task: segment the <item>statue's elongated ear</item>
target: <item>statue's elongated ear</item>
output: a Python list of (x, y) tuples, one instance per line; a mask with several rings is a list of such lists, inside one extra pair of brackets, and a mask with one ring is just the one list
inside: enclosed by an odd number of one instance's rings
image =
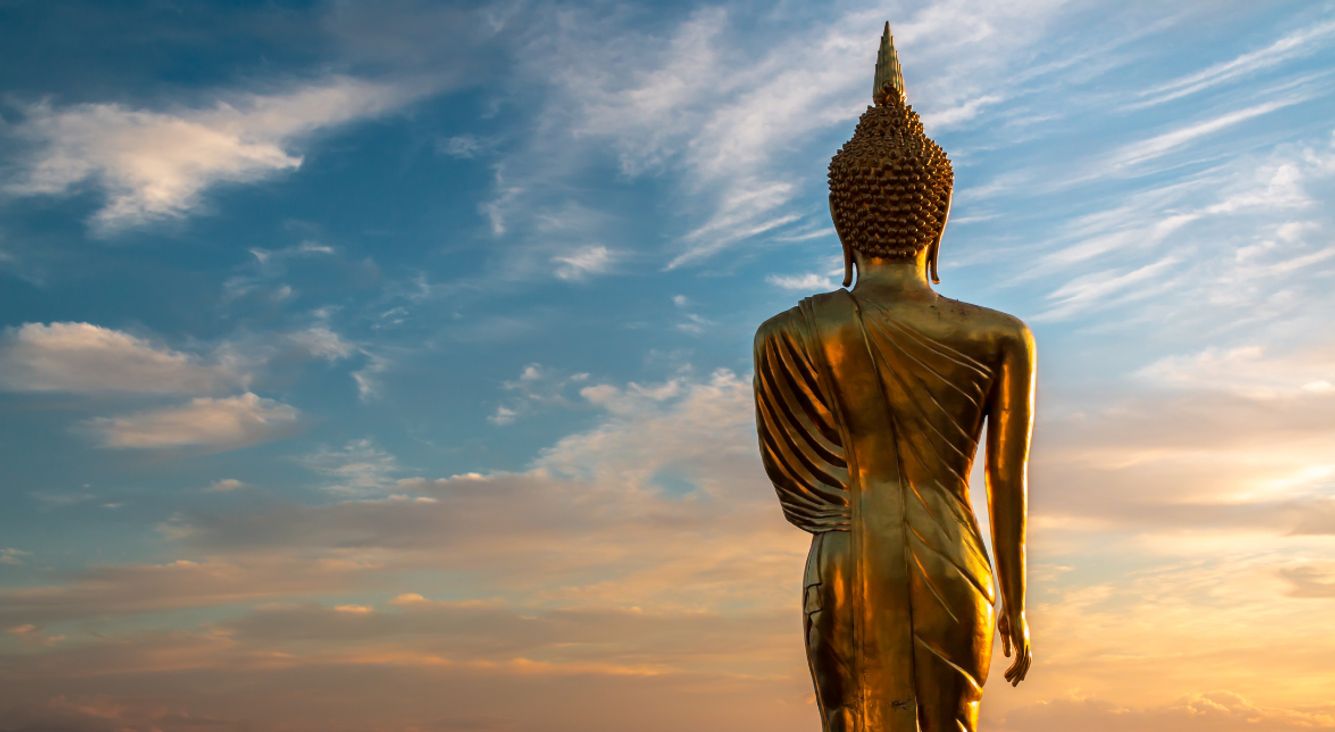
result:
[(940, 280), (938, 272), (938, 266), (939, 250), (948, 220), (953, 199), (953, 189), (948, 194), (945, 213), (943, 217), (941, 228), (936, 238), (930, 246), (927, 261), (928, 270), (932, 283), (939, 284)]
[(847, 288), (853, 284), (853, 275), (855, 263), (852, 250), (846, 241), (843, 234), (839, 229), (838, 221), (834, 214), (833, 194), (829, 199), (830, 216), (835, 228), (837, 237), (840, 241), (843, 252), (844, 260), (844, 277), (842, 286)]

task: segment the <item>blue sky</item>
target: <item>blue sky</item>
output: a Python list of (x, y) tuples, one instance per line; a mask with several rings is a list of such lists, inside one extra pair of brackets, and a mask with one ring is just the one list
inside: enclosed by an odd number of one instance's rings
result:
[[(937, 3), (218, 3), (0, 3), (0, 464), (4, 465), (0, 518), (0, 718), (83, 729), (190, 729), (194, 719), (256, 729), (641, 729), (810, 728), (814, 713), (792, 620), (805, 537), (784, 524), (754, 453), (749, 376), (753, 328), (806, 294), (836, 287), (840, 253), (826, 213), (825, 167), (868, 102), (879, 25), (892, 21), (912, 103), (955, 164), (957, 192), (941, 259), (944, 294), (1018, 314), (1035, 329), (1040, 349), (1040, 412), (1032, 476), (1035, 670), (1021, 689), (990, 688), (984, 717), (996, 729), (1192, 729), (1237, 730), (1259, 716), (1273, 729), (1335, 729), (1323, 617), (1335, 600), (1335, 345), (1328, 323), (1334, 304), (1335, 6), (1322, 2), (1188, 4), (953, 0)], [(578, 704), (608, 693), (620, 699), (595, 720)], [(405, 690), (444, 684), (454, 690), (425, 701)], [(317, 726), (284, 703), (308, 697)]]

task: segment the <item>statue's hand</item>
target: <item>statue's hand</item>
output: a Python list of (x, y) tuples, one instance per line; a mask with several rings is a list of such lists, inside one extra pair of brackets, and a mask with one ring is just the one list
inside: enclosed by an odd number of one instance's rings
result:
[(1016, 687), (1025, 677), (1032, 661), (1029, 628), (1025, 617), (1022, 612), (1017, 619), (1012, 619), (1009, 612), (1003, 609), (998, 625), (1005, 656), (1011, 658), (1013, 647), (1015, 651), (1014, 660), (1005, 673), (1005, 679)]

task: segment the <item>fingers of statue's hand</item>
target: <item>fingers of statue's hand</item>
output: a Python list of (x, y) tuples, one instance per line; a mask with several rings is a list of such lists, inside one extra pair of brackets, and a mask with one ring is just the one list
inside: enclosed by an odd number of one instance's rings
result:
[(1018, 685), (1026, 676), (1032, 660), (1032, 654), (1029, 648), (1026, 646), (1021, 648), (1017, 648), (1016, 658), (1008, 669), (1005, 674), (1006, 679), (1013, 687)]

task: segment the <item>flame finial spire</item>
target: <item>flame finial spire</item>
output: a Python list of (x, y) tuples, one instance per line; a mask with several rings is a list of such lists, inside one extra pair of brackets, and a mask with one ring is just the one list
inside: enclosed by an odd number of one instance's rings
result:
[(873, 93), (873, 102), (879, 104), (883, 99), (885, 85), (888, 84), (899, 93), (900, 97), (904, 99), (905, 91), (905, 84), (901, 65), (894, 45), (889, 22), (885, 23), (876, 62)]
[(903, 72), (886, 22), (876, 65), (874, 103), (862, 114), (852, 137), (832, 158), (829, 169), (831, 215), (839, 237), (845, 248), (846, 284), (851, 284), (853, 253), (889, 259), (912, 259), (927, 248), (927, 262), (933, 281), (940, 281), (936, 274), (936, 252), (947, 220), (953, 187), (953, 168), (944, 150), (926, 135), (919, 115), (905, 102)]

